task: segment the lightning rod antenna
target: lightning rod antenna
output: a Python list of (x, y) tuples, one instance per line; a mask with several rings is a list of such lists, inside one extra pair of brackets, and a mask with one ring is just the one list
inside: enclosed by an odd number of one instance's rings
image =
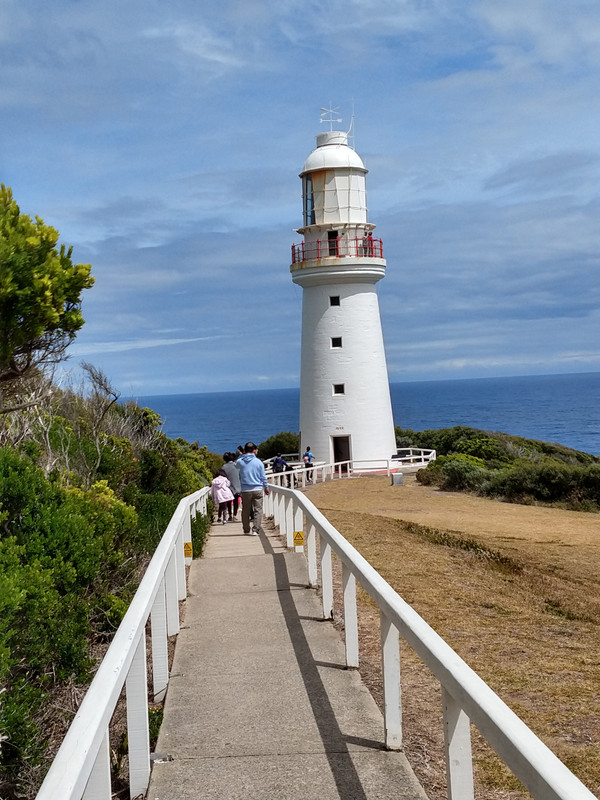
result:
[[(355, 105), (354, 98), (352, 98), (352, 111), (350, 125), (348, 129), (347, 134), (348, 138), (354, 142), (355, 138)], [(351, 144), (352, 148), (355, 149), (353, 144)]]

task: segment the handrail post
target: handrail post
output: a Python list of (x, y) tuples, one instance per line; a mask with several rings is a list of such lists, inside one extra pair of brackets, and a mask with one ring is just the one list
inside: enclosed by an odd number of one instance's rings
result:
[(96, 757), (81, 800), (108, 800), (112, 797), (111, 784), (111, 776), (110, 755), (109, 734), (107, 729), (104, 736)]
[(145, 793), (149, 783), (150, 773), (150, 749), (147, 692), (147, 676), (145, 635), (142, 631), (126, 681), (127, 727), (128, 744), (130, 797), (135, 798)]
[(169, 636), (173, 635), (178, 633), (180, 628), (179, 623), (179, 616), (177, 576), (177, 568), (175, 551), (172, 551), (165, 572), (165, 591), (166, 599), (167, 631)]
[(470, 721), (467, 715), (446, 689), (442, 686), (443, 717), (447, 780), (447, 794), (448, 800), (474, 800), (472, 757), (470, 729)]
[(320, 537), (321, 573), (323, 619), (329, 619), (333, 617), (333, 589), (332, 566), (332, 549), (330, 544), (325, 540), (323, 536)]
[(278, 496), (277, 509), (277, 523), (282, 533), (285, 533), (285, 497), (281, 492)]
[(307, 544), (308, 579), (309, 586), (312, 588), (316, 588), (318, 584), (318, 570), (317, 561), (316, 538), (316, 529), (314, 523), (308, 523)]
[(285, 522), (286, 544), (288, 548), (293, 548), (294, 544), (293, 540), (294, 526), (293, 496), (285, 496)]
[[(183, 538), (184, 560), (184, 586), (185, 584), (185, 567), (191, 565), (193, 559), (192, 556), (192, 543), (191, 520), (191, 515), (192, 509), (188, 508), (185, 513), (183, 521)], [(195, 503), (193, 505), (195, 509)]]
[(345, 650), (346, 656), (346, 666), (350, 668), (358, 668), (359, 662), (358, 624), (357, 613), (356, 590), (356, 580), (354, 575), (345, 564), (342, 564), (343, 599), (344, 607)]
[[(292, 537), (295, 532), (304, 532), (304, 515), (301, 506), (297, 505), (294, 508), (294, 501), (292, 497), (293, 517), (293, 526)], [(297, 552), (304, 552), (304, 545), (295, 545), (293, 549)]]
[(153, 687), (154, 701), (159, 704), (164, 698), (168, 682), (168, 652), (165, 583), (164, 577), (160, 584), (151, 611), (151, 636), (152, 658)]
[(178, 600), (185, 600), (187, 593), (185, 560), (184, 555), (184, 523), (182, 522), (179, 527), (175, 543), (175, 551), (177, 578), (177, 584)]
[(402, 750), (402, 744), (401, 676), (400, 667), (399, 631), (380, 609), (380, 627), (384, 704), (385, 745), (388, 750)]
[[(285, 529), (286, 521), (286, 500), (285, 496), (282, 492), (279, 497), (279, 510), (278, 508), (279, 525), (282, 533), (286, 534), (286, 527)], [(286, 547), (287, 545), (287, 539), (286, 541)]]

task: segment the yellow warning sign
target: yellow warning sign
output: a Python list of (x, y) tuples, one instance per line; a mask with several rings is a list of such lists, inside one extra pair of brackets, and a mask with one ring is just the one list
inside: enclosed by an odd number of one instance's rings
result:
[(293, 535), (293, 538), (294, 546), (303, 546), (304, 544), (304, 532), (302, 531), (295, 531)]
[(189, 558), (187, 557), (192, 558), (193, 556), (193, 547), (191, 542), (184, 542), (184, 557)]

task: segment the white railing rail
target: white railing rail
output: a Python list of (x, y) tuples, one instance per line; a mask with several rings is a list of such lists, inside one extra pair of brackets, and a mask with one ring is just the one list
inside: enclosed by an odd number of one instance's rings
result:
[[(470, 721), (475, 725), (490, 745), (536, 800), (594, 800), (594, 796), (465, 662), (452, 649), (393, 589), (302, 493), (270, 483), (271, 492), (265, 499), (265, 510), (286, 537), (287, 545), (301, 550), (297, 543), (304, 540), (306, 545), (309, 586), (318, 587), (320, 565), (323, 618), (333, 617), (333, 590), (332, 553), (336, 554), (342, 563), (343, 613), (345, 632), (346, 663), (348, 667), (359, 667), (359, 658), (356, 595), (356, 581), (362, 586), (379, 608), (380, 616), (384, 703), (384, 731), (386, 747), (393, 750), (402, 749), (401, 685), (399, 643), (400, 634), (441, 683), (448, 800), (474, 800)], [(317, 556), (317, 535), (320, 546)]]
[(159, 703), (164, 697), (168, 682), (168, 637), (179, 632), (179, 601), (186, 598), (186, 564), (191, 563), (191, 520), (198, 512), (206, 513), (206, 501), (211, 487), (206, 487), (181, 500), (151, 560), (137, 591), (83, 700), (37, 795), (37, 800), (111, 800), (111, 779), (109, 737), (109, 725), (124, 685), (126, 693), (130, 794), (131, 799), (146, 793), (150, 775), (150, 756), (145, 623), (151, 621), (151, 651), (154, 700)]
[(396, 455), (392, 460), (397, 463), (407, 464), (418, 463), (428, 463), (431, 461), (436, 459), (436, 449), (416, 448), (411, 447), (401, 448), (399, 447)]
[(398, 451), (403, 454), (390, 459), (352, 460), (328, 463), (322, 462), (314, 462), (312, 466), (307, 466), (302, 463), (290, 464), (291, 469), (278, 473), (273, 472), (271, 467), (266, 469), (267, 477), (278, 485), (286, 487), (299, 486), (303, 488), (308, 484), (349, 477), (356, 474), (375, 474), (380, 473), (388, 476), (401, 470), (402, 466), (409, 465), (413, 467), (420, 465), (426, 467), (428, 463), (436, 459), (436, 451), (428, 449), (404, 448)]

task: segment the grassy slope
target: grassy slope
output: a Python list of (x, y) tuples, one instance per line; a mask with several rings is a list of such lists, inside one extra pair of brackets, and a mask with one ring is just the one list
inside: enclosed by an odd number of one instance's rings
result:
[[(546, 508), (510, 505), (491, 500), (421, 486), (409, 477), (403, 487), (391, 487), (387, 478), (367, 478), (312, 486), (307, 495), (384, 577), (456, 650), (596, 794), (600, 788), (600, 701), (598, 694), (600, 635), (600, 580), (597, 571), (600, 530), (597, 515)], [(405, 651), (403, 667), (407, 752), (432, 798), (443, 797), (438, 688), (414, 655)], [(519, 797), (519, 787), (480, 741), (475, 743), (480, 798)], [(367, 597), (363, 595), (361, 656), (374, 694), (379, 691), (377, 619)], [(473, 549), (472, 542), (482, 545), (481, 550)]]

